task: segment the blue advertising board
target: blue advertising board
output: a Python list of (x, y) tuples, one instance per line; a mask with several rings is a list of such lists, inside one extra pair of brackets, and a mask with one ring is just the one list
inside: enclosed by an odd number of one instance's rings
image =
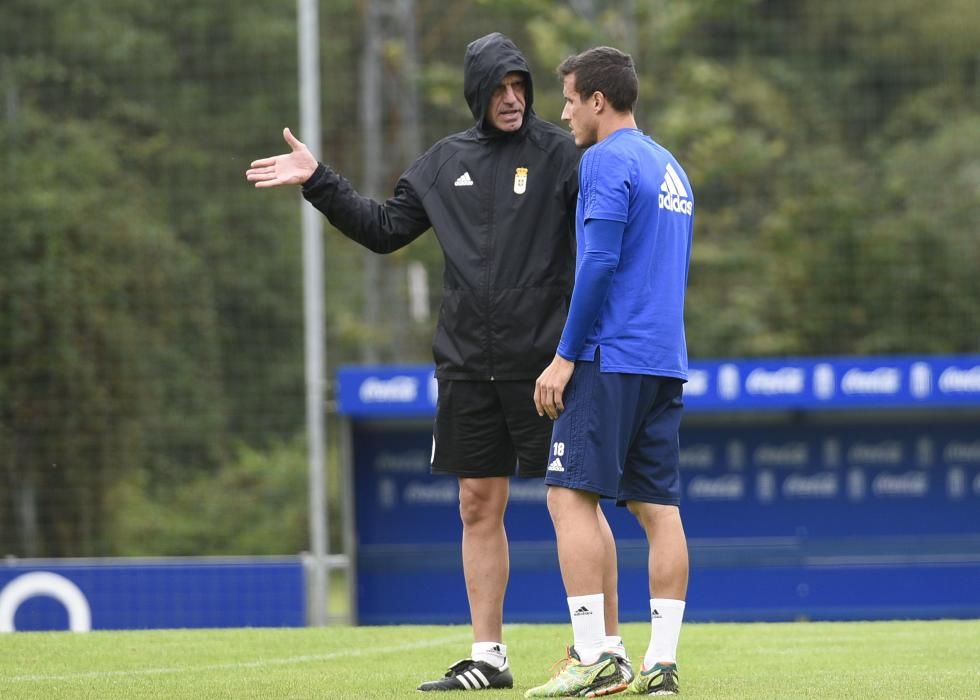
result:
[(51, 560), (7, 560), (0, 563), (0, 631), (119, 629), (305, 626), (306, 602), (304, 567), (300, 558), (257, 558), (231, 559), (203, 558)]
[[(980, 615), (980, 427), (977, 422), (980, 392), (980, 357), (702, 363), (694, 368), (684, 403), (692, 419), (681, 432), (682, 507), (692, 560), (688, 620), (862, 619), (903, 616), (934, 617)], [(347, 368), (340, 373), (341, 411), (351, 418), (357, 554), (357, 615), (360, 623), (466, 622), (468, 613), (459, 551), (460, 529), (456, 480), (430, 476), (431, 423), (437, 391), (431, 369), (403, 367)], [(552, 529), (541, 481), (512, 479), (506, 524), (511, 546), (511, 578), (504, 610), (509, 621), (560, 621), (566, 617)], [(620, 594), (622, 619), (646, 619), (646, 547), (642, 531), (625, 509), (604, 505), (620, 549)], [(787, 419), (765, 419), (777, 410), (794, 413)], [(729, 419), (740, 411), (763, 419)]]
[[(732, 361), (692, 361), (685, 391), (686, 411), (779, 410), (814, 410), (967, 407), (980, 407), (980, 355), (910, 357), (794, 358)], [(404, 365), (374, 367), (348, 366), (338, 369), (338, 407), (341, 414), (357, 418), (431, 416), (437, 399), (437, 388), (433, 370), (430, 366)]]

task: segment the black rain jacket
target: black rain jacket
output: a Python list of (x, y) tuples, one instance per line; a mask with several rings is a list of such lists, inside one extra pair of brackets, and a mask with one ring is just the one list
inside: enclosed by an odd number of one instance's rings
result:
[[(500, 380), (535, 379), (554, 356), (567, 313), (574, 276), (574, 236), (579, 150), (568, 132), (535, 116), (531, 108), (533, 93), (528, 63), (510, 39), (495, 32), (469, 44), (464, 60), (464, 94), (477, 124), (465, 131), (444, 138), (417, 159), (399, 179), (393, 196), (381, 204), (358, 194), (347, 180), (322, 163), (303, 187), (303, 195), (347, 237), (377, 253), (390, 253), (410, 243), (431, 227), (439, 241), (445, 260), (442, 302), (432, 346), (437, 376), (444, 379)], [(493, 91), (508, 72), (525, 73), (526, 95), (524, 122), (520, 131), (505, 134), (483, 120)]]

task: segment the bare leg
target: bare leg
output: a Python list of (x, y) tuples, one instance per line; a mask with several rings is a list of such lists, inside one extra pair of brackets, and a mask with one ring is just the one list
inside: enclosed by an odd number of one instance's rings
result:
[(548, 489), (548, 506), (555, 528), (560, 566), (567, 595), (571, 597), (603, 592), (606, 581), (606, 565), (609, 559), (607, 546), (612, 533), (606, 534), (601, 523), (605, 523), (605, 530), (608, 531), (608, 524), (598, 511), (598, 496), (587, 492), (553, 486)]
[(575, 648), (583, 664), (595, 664), (607, 648), (610, 626), (606, 620), (607, 610), (612, 609), (611, 617), (615, 622), (616, 609), (615, 596), (611, 606), (605, 599), (605, 587), (615, 582), (609, 580), (609, 564), (615, 561), (615, 551), (609, 552), (609, 545), (615, 546), (608, 525), (598, 505), (598, 495), (584, 491), (552, 486), (548, 492), (548, 505), (556, 533), (560, 566), (568, 600)]
[(600, 506), (597, 503), (597, 513), (604, 550), (603, 574), (604, 614), (606, 632), (607, 636), (619, 636), (618, 613), (618, 568), (617, 551), (613, 534)]
[(474, 638), (478, 642), (491, 641), (502, 642), (503, 600), (509, 576), (509, 548), (503, 520), (509, 494), (509, 479), (505, 477), (459, 478), (460, 515), (463, 525), (462, 548), (463, 566)]
[(689, 568), (687, 544), (679, 510), (676, 506), (669, 506), (637, 502), (633, 501), (628, 504), (631, 512), (637, 517), (647, 536), (649, 547), (649, 558), (648, 562), (650, 593), (651, 598), (666, 598), (685, 601), (688, 582)]

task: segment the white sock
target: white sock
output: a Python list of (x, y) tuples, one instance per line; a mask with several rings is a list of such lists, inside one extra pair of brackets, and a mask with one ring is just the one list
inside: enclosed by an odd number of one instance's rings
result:
[(685, 601), (669, 599), (655, 598), (650, 600), (651, 616), (651, 636), (650, 643), (644, 657), (644, 668), (649, 668), (659, 662), (675, 663), (679, 636), (682, 623)]
[(473, 660), (485, 662), (498, 668), (502, 668), (506, 664), (507, 658), (507, 649), (505, 644), (498, 642), (476, 642), (472, 644), (471, 657)]
[(628, 658), (622, 637), (617, 635), (606, 635), (604, 649), (606, 651), (610, 651), (623, 658)]
[(574, 648), (583, 664), (591, 664), (596, 662), (604, 649), (606, 640), (604, 614), (604, 594), (599, 593), (581, 596), (567, 597), (574, 638)]

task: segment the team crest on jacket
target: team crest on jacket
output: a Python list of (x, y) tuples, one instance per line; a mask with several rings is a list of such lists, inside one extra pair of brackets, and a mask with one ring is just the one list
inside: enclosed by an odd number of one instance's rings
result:
[(517, 194), (522, 194), (526, 192), (527, 182), (528, 168), (522, 167), (516, 168), (514, 183), (514, 192)]

